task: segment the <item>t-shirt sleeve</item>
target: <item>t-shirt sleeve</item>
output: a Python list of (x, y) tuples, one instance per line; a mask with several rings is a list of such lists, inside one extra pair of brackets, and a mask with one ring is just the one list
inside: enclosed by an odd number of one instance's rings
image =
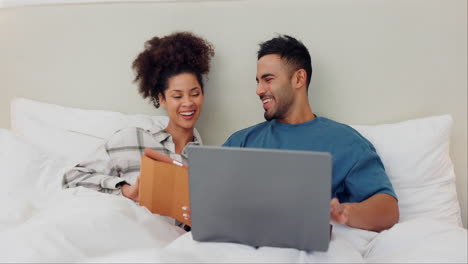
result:
[(228, 138), (222, 146), (225, 147), (232, 147), (232, 136)]
[(385, 170), (383, 163), (373, 147), (374, 146), (366, 146), (356, 162), (350, 170), (345, 179), (346, 192), (349, 194), (349, 202), (360, 202), (378, 193), (384, 193), (397, 198), (392, 185)]
[(241, 144), (239, 138), (238, 133), (235, 133), (231, 135), (222, 146), (225, 147), (241, 147)]

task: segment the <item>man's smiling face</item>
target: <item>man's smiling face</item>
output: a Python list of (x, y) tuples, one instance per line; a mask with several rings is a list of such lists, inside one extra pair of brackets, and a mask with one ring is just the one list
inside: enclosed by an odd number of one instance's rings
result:
[(256, 74), (257, 87), (256, 92), (262, 102), (265, 111), (264, 114), (265, 119), (269, 121), (273, 119), (284, 119), (287, 115), (294, 100), (294, 94), (291, 82), (291, 71), (280, 56), (276, 54), (269, 54), (260, 58), (257, 63), (257, 76)]

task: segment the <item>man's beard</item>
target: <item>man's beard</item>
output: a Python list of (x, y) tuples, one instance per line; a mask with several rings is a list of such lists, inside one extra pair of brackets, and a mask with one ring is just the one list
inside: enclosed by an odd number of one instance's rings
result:
[(271, 113), (268, 113), (268, 111), (265, 111), (264, 114), (264, 118), (268, 121), (270, 121), (274, 119), (284, 119), (286, 116), (293, 102), (293, 99), (291, 98), (283, 98), (287, 100), (282, 101), (284, 102), (284, 103), (277, 105), (277, 110)]

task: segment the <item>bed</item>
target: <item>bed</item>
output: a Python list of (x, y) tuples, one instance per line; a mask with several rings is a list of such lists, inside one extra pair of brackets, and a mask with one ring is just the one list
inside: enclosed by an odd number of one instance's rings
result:
[(145, 128), (165, 125), (168, 121), (166, 116), (132, 115), (112, 111), (80, 109), (22, 98), (15, 98), (11, 103), (11, 129), (0, 129), (0, 179), (5, 189), (0, 194), (1, 209), (0, 214), (0, 262), (216, 262), (253, 262), (310, 263), (343, 262), (349, 263), (432, 262), (467, 263), (467, 231), (461, 224), (460, 208), (455, 187), (455, 173), (449, 154), (449, 142), (453, 119), (450, 115), (430, 116), (421, 119), (403, 120), (397, 123), (368, 126), (353, 125), (356, 129), (373, 143), (382, 159), (399, 199), (400, 221), (390, 229), (379, 233), (355, 229), (335, 224), (328, 252), (307, 252), (285, 248), (262, 247), (257, 249), (245, 245), (230, 243), (202, 243), (194, 241), (190, 233), (168, 223), (165, 218), (151, 213), (146, 209), (123, 197), (100, 193), (83, 188), (61, 189), (61, 176), (65, 170), (84, 158), (116, 130), (124, 127), (137, 126)]

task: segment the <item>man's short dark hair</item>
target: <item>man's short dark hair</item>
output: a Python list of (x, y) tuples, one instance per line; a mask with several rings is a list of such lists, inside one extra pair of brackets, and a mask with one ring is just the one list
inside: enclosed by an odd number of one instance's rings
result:
[(301, 69), (305, 70), (307, 74), (307, 91), (311, 78), (312, 74), (312, 70), (311, 59), (309, 52), (302, 42), (290, 36), (286, 35), (280, 35), (272, 39), (264, 42), (260, 44), (260, 49), (258, 52), (258, 60), (266, 55), (274, 54), (278, 54), (287, 64), (291, 65), (294, 71)]

